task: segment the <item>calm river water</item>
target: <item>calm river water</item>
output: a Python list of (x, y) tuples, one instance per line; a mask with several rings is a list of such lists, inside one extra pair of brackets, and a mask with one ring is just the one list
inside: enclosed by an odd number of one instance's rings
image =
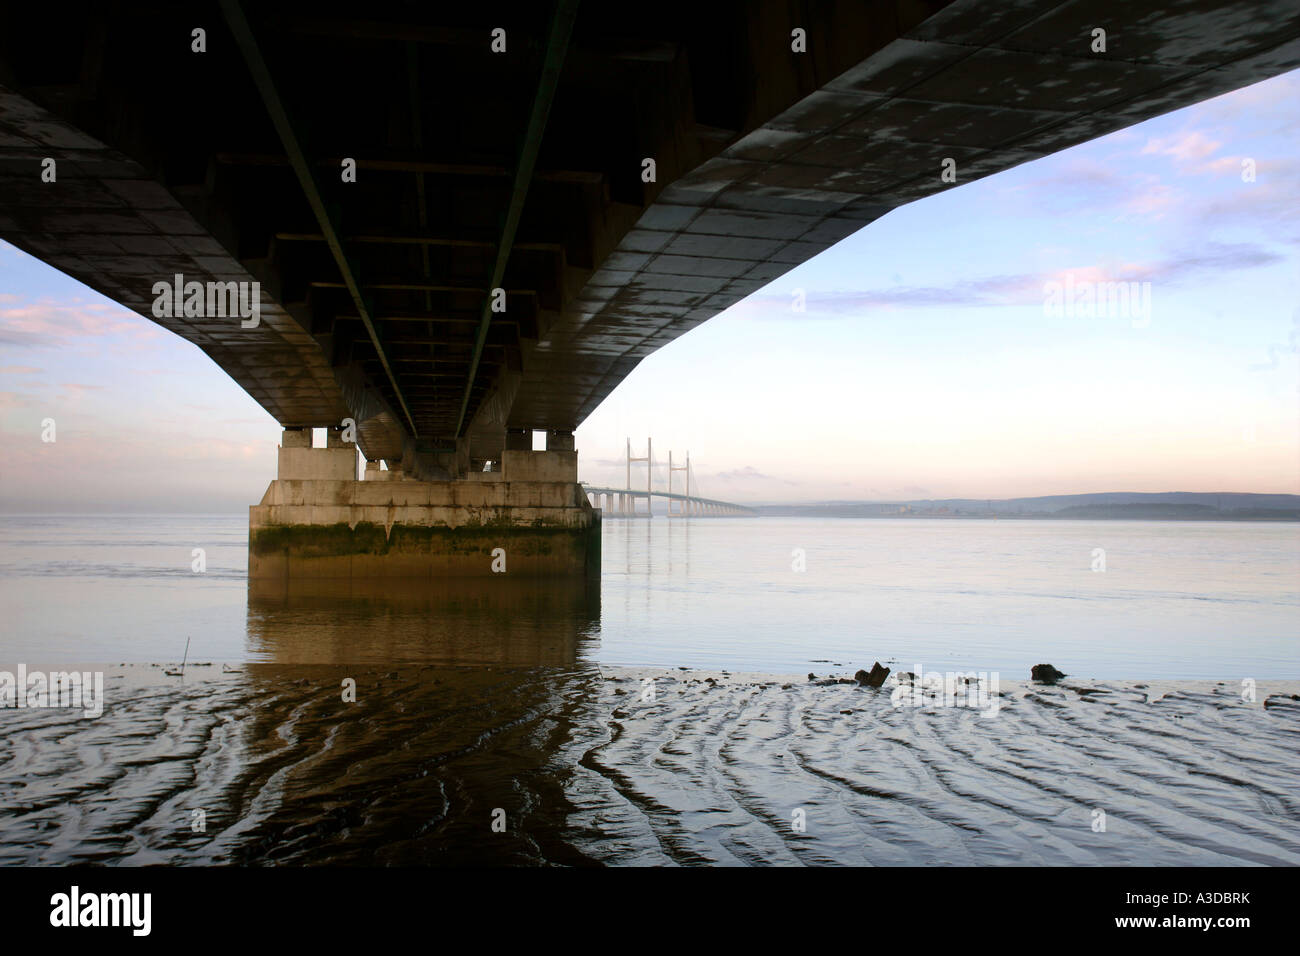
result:
[[(85, 863), (488, 864), (1024, 864), (1300, 864), (1300, 596), (1300, 526), (1290, 524), (931, 520), (734, 519), (605, 521), (603, 575), (596, 586), (497, 578), (410, 587), (248, 588), (245, 517), (60, 517), (0, 518), (0, 671), (64, 670), (80, 662), (105, 673), (102, 715), (65, 708), (0, 708), (0, 865)], [(1001, 672), (996, 714), (962, 707), (896, 706), (891, 693), (833, 679), (878, 661), (902, 670)], [(1048, 661), (1072, 676), (1059, 686), (1025, 685), (1030, 666)], [(168, 673), (190, 641), (185, 675)]]
[[(180, 659), (188, 637), (191, 660), (234, 662), (594, 663), (795, 673), (885, 661), (1026, 675), (1030, 665), (1048, 660), (1066, 672), (1096, 678), (1214, 678), (1233, 673), (1300, 678), (1300, 525), (1286, 523), (796, 519), (606, 520), (600, 589), (498, 578), (430, 587), (368, 589), (325, 585), (291, 593), (270, 589), (249, 593), (245, 578), (247, 525), (244, 517), (57, 517), (0, 518), (0, 658), (35, 662), (166, 662)], [(195, 548), (205, 551), (206, 571), (193, 572)]]

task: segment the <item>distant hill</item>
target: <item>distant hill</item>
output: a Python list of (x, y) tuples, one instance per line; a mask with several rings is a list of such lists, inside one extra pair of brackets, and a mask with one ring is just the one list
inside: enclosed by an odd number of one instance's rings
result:
[(757, 510), (764, 516), (788, 516), (868, 518), (914, 517), (1057, 518), (1110, 520), (1263, 520), (1300, 521), (1300, 495), (1272, 494), (1167, 492), (1163, 493), (1114, 493), (1048, 496), (999, 500), (937, 499), (885, 502), (826, 502), (803, 504), (758, 506)]

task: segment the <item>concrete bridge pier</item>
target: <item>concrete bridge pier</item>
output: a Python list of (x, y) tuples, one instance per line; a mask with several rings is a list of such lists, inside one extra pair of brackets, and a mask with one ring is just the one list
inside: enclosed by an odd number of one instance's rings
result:
[(572, 433), (550, 433), (547, 451), (506, 447), (501, 454), (500, 468), (490, 472), (466, 471), (461, 479), (426, 481), (407, 476), (399, 462), (390, 462), (387, 472), (368, 460), (361, 481), (357, 476), (357, 448), (332, 429), (325, 448), (313, 448), (311, 428), (285, 428), (278, 454), (278, 471), (259, 504), (250, 507), (249, 580), (487, 577), (493, 576), (600, 575), (600, 512), (594, 509), (577, 481), (577, 453), (572, 446)]

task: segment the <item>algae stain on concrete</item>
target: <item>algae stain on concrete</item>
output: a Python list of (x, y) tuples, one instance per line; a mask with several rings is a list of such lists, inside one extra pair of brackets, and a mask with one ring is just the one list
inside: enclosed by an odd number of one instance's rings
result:
[(517, 555), (544, 556), (564, 550), (564, 545), (571, 543), (577, 553), (589, 552), (592, 530), (538, 520), (523, 527), (502, 518), (454, 527), (393, 524), (390, 528), (370, 522), (358, 522), (354, 527), (344, 523), (328, 525), (278, 525), (251, 529), (250, 549), (255, 556), (283, 555), (310, 558), (358, 554), (375, 555), (402, 554), (489, 555), (495, 547), (504, 547)]

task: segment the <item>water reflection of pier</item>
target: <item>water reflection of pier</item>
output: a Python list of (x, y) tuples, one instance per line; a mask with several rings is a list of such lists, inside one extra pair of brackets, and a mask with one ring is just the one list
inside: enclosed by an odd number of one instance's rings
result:
[(535, 665), (567, 665), (577, 661), (584, 646), (599, 640), (600, 599), (599, 580), (560, 578), (512, 578), (504, 576), (484, 579), (428, 580), (359, 579), (286, 581), (250, 581), (248, 595), (248, 640), (255, 659), (287, 664), (326, 663), (416, 663)]

